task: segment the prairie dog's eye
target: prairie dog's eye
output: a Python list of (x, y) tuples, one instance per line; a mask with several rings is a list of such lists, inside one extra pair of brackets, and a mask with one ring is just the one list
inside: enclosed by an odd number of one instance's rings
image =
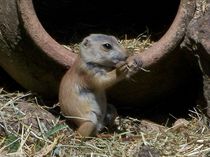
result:
[(105, 49), (110, 50), (112, 49), (112, 45), (108, 43), (106, 43), (102, 45)]

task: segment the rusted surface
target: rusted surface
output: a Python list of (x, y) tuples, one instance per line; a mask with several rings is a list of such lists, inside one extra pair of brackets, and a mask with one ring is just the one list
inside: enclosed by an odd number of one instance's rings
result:
[[(68, 67), (69, 68), (73, 63), (76, 55), (65, 49), (47, 34), (40, 23), (34, 11), (32, 0), (0, 0), (0, 20), (0, 66), (20, 84), (24, 87), (48, 97), (57, 97), (58, 88), (60, 79)], [(150, 70), (150, 72), (139, 71), (139, 73), (133, 77), (133, 81), (124, 81), (113, 87), (107, 92), (110, 101), (117, 105), (127, 106), (129, 104), (131, 106), (135, 105), (140, 106), (149, 102), (167, 97), (167, 94), (179, 89), (187, 83), (186, 89), (194, 83), (193, 77), (194, 75), (193, 71), (187, 62), (184, 55), (179, 50), (179, 45), (183, 38), (184, 37), (186, 28), (194, 14), (195, 8), (195, 0), (181, 0), (178, 12), (174, 21), (165, 35), (150, 48), (143, 52), (131, 57), (130, 59), (136, 58), (143, 62), (143, 68)]]
[(37, 17), (34, 9), (33, 6), (32, 0), (18, 0), (17, 2), (21, 20), (23, 25), (22, 25), (25, 31), (29, 34), (31, 39), (34, 44), (42, 50), (44, 54), (45, 54), (50, 58), (57, 62), (63, 66), (67, 66), (69, 68), (73, 63), (75, 59), (76, 55), (73, 51), (68, 50), (58, 43), (50, 36), (49, 35), (42, 26)]
[[(186, 93), (191, 93), (189, 92), (197, 89), (189, 89), (190, 86), (195, 83), (196, 80), (193, 80), (194, 75), (193, 70), (189, 66), (183, 53), (179, 49), (179, 45), (183, 39), (187, 27), (194, 14), (195, 10), (195, 1), (189, 0), (182, 0), (181, 2), (175, 19), (171, 26), (164, 36), (150, 48), (141, 53), (131, 57), (130, 59), (134, 59), (133, 58), (141, 60), (143, 63), (143, 67), (150, 72), (141, 71), (130, 81), (125, 81), (120, 83), (112, 89), (110, 90), (111, 94), (107, 93), (111, 98), (110, 100), (119, 105), (120, 108), (124, 104), (129, 104), (131, 107), (135, 104), (139, 106), (148, 104), (148, 102), (157, 103), (161, 99), (167, 99), (168, 94), (170, 93), (175, 101), (181, 100), (179, 93), (175, 93), (176, 90), (182, 89), (183, 94)], [(193, 96), (187, 96), (184, 99)], [(176, 103), (183, 103), (181, 101)]]
[(143, 61), (143, 67), (146, 68), (151, 66), (157, 63), (161, 59), (167, 55), (175, 51), (173, 50), (179, 45), (185, 34), (186, 29), (190, 21), (193, 17), (195, 10), (195, 1), (189, 0), (181, 0), (179, 8), (176, 16), (171, 26), (164, 36), (150, 48), (141, 53), (133, 57), (138, 58)]
[(34, 11), (33, 6), (31, 0), (0, 0), (1, 5), (0, 10), (0, 66), (13, 78), (20, 84), (25, 88), (39, 93), (47, 97), (56, 97), (60, 80), (64, 72), (68, 68), (72, 65), (76, 55), (68, 51), (50, 37), (43, 28), (39, 22)]
[(200, 105), (202, 110), (207, 113), (207, 114), (210, 118), (210, 7), (209, 9), (210, 4), (210, 0), (207, 0), (203, 5), (204, 10), (200, 10), (200, 16), (197, 17), (192, 20), (189, 25), (186, 32), (186, 36), (184, 41), (182, 44), (182, 48), (187, 48), (189, 52), (191, 51), (197, 58), (198, 63), (203, 76), (203, 86), (201, 91), (200, 92), (200, 98), (198, 101), (199, 105)]
[(187, 49), (192, 51), (200, 57), (200, 62), (204, 73), (209, 76), (210, 74), (210, 32), (210, 11), (209, 7), (210, 3), (210, 0), (208, 0), (206, 6), (205, 12), (203, 12), (203, 16), (201, 16), (192, 20), (187, 28), (186, 35), (184, 42), (182, 44), (183, 47), (186, 47), (189, 48)]

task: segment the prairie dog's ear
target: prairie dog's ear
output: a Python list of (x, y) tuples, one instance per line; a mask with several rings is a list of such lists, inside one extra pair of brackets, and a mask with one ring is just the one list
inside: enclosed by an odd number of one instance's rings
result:
[(81, 44), (82, 47), (86, 48), (90, 47), (91, 43), (90, 45), (90, 40), (88, 38), (84, 38)]
[(119, 39), (114, 36), (111, 36), (112, 40), (117, 41), (115, 42), (119, 43)]

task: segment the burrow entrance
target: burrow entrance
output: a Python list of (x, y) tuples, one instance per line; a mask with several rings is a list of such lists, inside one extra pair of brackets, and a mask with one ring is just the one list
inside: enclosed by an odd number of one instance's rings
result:
[(61, 43), (78, 42), (83, 38), (91, 33), (102, 33), (115, 35), (119, 38), (124, 38), (125, 34), (127, 34), (129, 38), (136, 38), (140, 34), (148, 29), (151, 34), (153, 39), (155, 40), (162, 36), (169, 27), (174, 19), (178, 9), (179, 1), (141, 1), (141, 2), (133, 0), (129, 1), (110, 1), (112, 0), (103, 1), (91, 0), (93, 1), (60, 0), (33, 0), (34, 6), (38, 17), (43, 26), (50, 35), (59, 42)]
[[(120, 39), (129, 38), (135, 38), (146, 31), (149, 34), (152, 41), (156, 41), (161, 38), (163, 34), (167, 31), (174, 19), (178, 9), (179, 1), (141, 1), (141, 2), (132, 0), (130, 1), (116, 1), (114, 2), (110, 0), (104, 1), (100, 1), (94, 0), (90, 1), (62, 0), (59, 1), (55, 0), (33, 0), (35, 10), (40, 21), (45, 29), (55, 40), (61, 44), (77, 43), (81, 41), (83, 38), (92, 33), (98, 33), (111, 34)], [(112, 99), (109, 102), (118, 104), (120, 114), (125, 115), (133, 114), (151, 118), (154, 120), (161, 119), (161, 120), (169, 116), (169, 114), (179, 117), (187, 116), (188, 109), (196, 105), (196, 100), (198, 95), (198, 91), (202, 85), (200, 75), (198, 71), (191, 73), (174, 91), (164, 96), (151, 101), (148, 104), (144, 104), (145, 107), (137, 107), (133, 108), (125, 107), (121, 108), (118, 102)], [(128, 104), (128, 105), (134, 106), (134, 104)]]

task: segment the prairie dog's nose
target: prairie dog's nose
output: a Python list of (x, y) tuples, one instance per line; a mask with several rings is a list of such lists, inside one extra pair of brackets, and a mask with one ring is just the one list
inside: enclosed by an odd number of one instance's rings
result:
[(125, 52), (125, 54), (116, 55), (112, 57), (112, 58), (115, 64), (116, 63), (117, 63), (121, 61), (125, 61), (128, 57), (128, 56)]

